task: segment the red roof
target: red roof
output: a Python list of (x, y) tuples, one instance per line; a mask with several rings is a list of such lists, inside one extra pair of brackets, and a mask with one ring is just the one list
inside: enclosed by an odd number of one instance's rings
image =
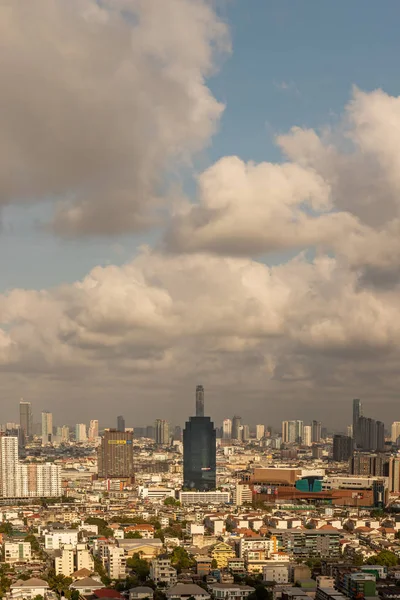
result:
[(118, 599), (118, 600), (123, 598), (121, 594), (117, 591), (113, 589), (105, 588), (102, 589), (94, 590), (93, 595), (99, 598), (107, 598)]

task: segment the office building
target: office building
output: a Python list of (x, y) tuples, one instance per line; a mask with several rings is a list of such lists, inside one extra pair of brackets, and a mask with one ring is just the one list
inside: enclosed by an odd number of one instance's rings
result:
[(352, 425), (348, 425), (346, 429), (347, 435), (349, 437), (353, 438), (353, 427)]
[(20, 413), (20, 426), (22, 433), (23, 431), (23, 436), (25, 440), (30, 440), (33, 436), (33, 428), (32, 407), (31, 402), (26, 402), (21, 400), (19, 405)]
[(310, 425), (306, 425), (303, 429), (303, 445), (309, 447), (312, 445), (312, 428)]
[(225, 439), (231, 439), (232, 437), (232, 420), (230, 419), (226, 419), (223, 421), (222, 428), (222, 438)]
[(263, 439), (265, 435), (265, 425), (259, 424), (257, 424), (256, 427), (256, 439), (259, 440)]
[(125, 432), (125, 421), (124, 417), (120, 415), (120, 416), (117, 417), (117, 430), (123, 432)]
[(311, 425), (312, 429), (312, 443), (320, 443), (321, 441), (321, 422), (314, 420), (313, 420)]
[(361, 452), (355, 452), (350, 460), (350, 473), (354, 475), (371, 476), (379, 476), (377, 477), (387, 476), (389, 465), (388, 466), (389, 460), (387, 456), (381, 454)]
[(182, 441), (182, 430), (181, 426), (177, 425), (174, 429), (174, 433), (173, 437), (174, 441)]
[(304, 425), (303, 421), (299, 420), (292, 420), (288, 421), (282, 421), (282, 439), (283, 443), (302, 443), (304, 432)]
[(169, 423), (165, 420), (157, 419), (154, 426), (155, 436), (155, 443), (162, 445), (168, 445), (170, 442)]
[(196, 388), (196, 416), (199, 417), (204, 417), (204, 387), (201, 385), (197, 385)]
[(241, 439), (241, 434), (240, 430), (241, 424), (241, 417), (239, 416), (234, 416), (232, 420), (232, 439), (239, 440)]
[(98, 474), (100, 478), (130, 478), (134, 476), (133, 467), (133, 432), (121, 432), (114, 429), (109, 429), (104, 431), (100, 446), (98, 450)]
[(384, 426), (383, 422), (373, 420), (375, 419), (364, 417), (360, 417), (358, 421), (358, 448), (362, 450), (371, 451), (383, 451), (385, 447), (384, 430)]
[(99, 436), (99, 425), (98, 420), (91, 420), (89, 424), (88, 435), (89, 441), (95, 441)]
[(76, 442), (86, 442), (87, 440), (87, 436), (86, 425), (81, 423), (80, 424), (76, 424), (75, 431), (75, 438)]
[(333, 460), (339, 462), (344, 462), (349, 460), (352, 455), (353, 447), (353, 442), (352, 438), (344, 435), (336, 434), (333, 438)]
[(68, 442), (70, 438), (70, 432), (69, 427), (65, 425), (61, 427), (57, 427), (57, 436), (60, 442), (63, 443)]
[(183, 436), (183, 487), (190, 490), (207, 491), (216, 489), (216, 431), (210, 417), (201, 416), (189, 417), (185, 425)]
[(391, 428), (391, 439), (392, 443), (396, 445), (400, 445), (400, 422), (393, 422)]
[(52, 442), (53, 428), (53, 414), (47, 411), (43, 411), (42, 414), (42, 444), (45, 445)]
[(363, 416), (362, 404), (360, 399), (353, 399), (353, 428), (352, 426), (354, 445), (356, 449), (360, 445), (360, 441), (359, 419)]

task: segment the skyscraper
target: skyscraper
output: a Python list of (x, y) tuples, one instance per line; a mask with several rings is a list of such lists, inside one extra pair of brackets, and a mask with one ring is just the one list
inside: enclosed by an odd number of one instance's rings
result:
[(33, 434), (32, 428), (33, 428), (32, 410), (32, 406), (30, 402), (25, 402), (21, 400), (19, 405), (20, 411), (20, 426), (23, 433), (24, 438), (27, 440), (31, 439)]
[(232, 420), (232, 439), (239, 440), (240, 440), (241, 417), (239, 416), (234, 416)]
[(86, 425), (81, 423), (80, 424), (76, 424), (75, 431), (75, 440), (78, 442), (86, 442), (87, 440), (87, 436)]
[(303, 429), (303, 440), (302, 442), (304, 446), (310, 447), (312, 444), (312, 428), (310, 425), (306, 425)]
[(157, 419), (154, 426), (155, 434), (155, 443), (162, 445), (168, 445), (170, 442), (169, 423), (165, 420)]
[(352, 454), (353, 448), (353, 443), (352, 438), (344, 435), (336, 434), (333, 438), (333, 460), (339, 462), (344, 462), (349, 460)]
[(91, 420), (89, 424), (88, 437), (90, 441), (94, 441), (99, 435), (99, 425), (98, 420)]
[(44, 445), (48, 443), (51, 443), (52, 439), (53, 429), (53, 414), (47, 411), (42, 411), (42, 444)]
[(264, 438), (265, 432), (265, 425), (259, 424), (257, 424), (256, 427), (256, 439), (258, 440), (262, 440), (260, 439)]
[(8, 498), (15, 497), (20, 495), (19, 474), (18, 437), (14, 437), (0, 436), (0, 488), (1, 496)]
[(197, 385), (196, 388), (196, 416), (199, 417), (204, 417), (204, 387), (201, 385)]
[(125, 432), (125, 420), (123, 416), (118, 416), (117, 419), (117, 430), (123, 432)]
[(98, 474), (100, 478), (128, 478), (133, 477), (133, 432), (121, 432), (114, 429), (107, 429), (104, 433), (98, 452)]
[(222, 438), (225, 439), (231, 439), (232, 437), (232, 420), (230, 419), (224, 419), (222, 426)]
[(312, 442), (315, 443), (320, 443), (321, 441), (321, 422), (314, 420), (313, 419), (312, 424)]
[(353, 434), (354, 446), (357, 447), (360, 442), (359, 420), (363, 415), (361, 399), (353, 399)]
[[(193, 489), (201, 491), (212, 490), (216, 488), (216, 431), (210, 417), (200, 416), (196, 416), (192, 417), (186, 422), (183, 434), (183, 470), (184, 488)], [(196, 399), (196, 412), (197, 410), (197, 397)]]
[(393, 444), (398, 445), (399, 445), (400, 441), (399, 439), (400, 437), (400, 422), (396, 421), (398, 422), (393, 422), (391, 428), (391, 440)]
[(250, 438), (250, 429), (249, 425), (243, 425), (242, 428), (242, 440), (245, 442), (249, 440)]

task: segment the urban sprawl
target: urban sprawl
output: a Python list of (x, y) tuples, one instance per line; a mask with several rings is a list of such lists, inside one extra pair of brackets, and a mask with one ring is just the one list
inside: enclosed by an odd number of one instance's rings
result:
[(205, 415), (204, 388), (198, 384), (195, 396), (195, 415), (189, 418), (183, 430), (159, 418), (149, 427), (126, 428), (123, 416), (116, 418), (116, 427), (99, 430), (98, 420), (77, 424), (73, 432), (68, 426), (55, 427), (51, 412), (42, 412), (40, 424), (34, 425), (31, 402), (20, 401), (20, 422), (0, 426), (0, 541), (3, 549), (0, 570), (0, 596), (10, 600), (106, 599), (203, 600), (291, 600), (400, 599), (400, 422), (395, 422), (387, 432), (383, 423), (364, 416), (360, 399), (349, 403), (349, 425), (346, 432), (334, 433), (317, 421), (307, 424), (300, 420), (285, 420), (279, 433), (261, 423), (251, 428), (238, 416), (224, 420), (220, 429)]

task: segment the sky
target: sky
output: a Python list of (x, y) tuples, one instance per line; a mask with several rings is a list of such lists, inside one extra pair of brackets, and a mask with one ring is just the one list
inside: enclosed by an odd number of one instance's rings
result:
[(42, 409), (53, 411), (58, 425), (99, 419), (103, 426), (112, 425), (117, 414), (124, 414), (127, 425), (143, 425), (161, 417), (181, 424), (193, 412), (195, 385), (204, 384), (208, 410), (217, 423), (236, 412), (245, 422), (278, 425), (281, 419), (318, 419), (340, 432), (351, 422), (351, 399), (361, 397), (368, 415), (389, 422), (399, 419), (399, 391), (400, 125), (400, 85), (397, 62), (400, 7), (397, 1), (243, 0), (69, 0), (44, 0), (40, 4), (24, 0), (2, 3), (0, 19), (2, 93), (0, 97), (0, 367), (2, 375), (1, 421), (17, 420), (19, 398), (32, 401), (37, 421)]

